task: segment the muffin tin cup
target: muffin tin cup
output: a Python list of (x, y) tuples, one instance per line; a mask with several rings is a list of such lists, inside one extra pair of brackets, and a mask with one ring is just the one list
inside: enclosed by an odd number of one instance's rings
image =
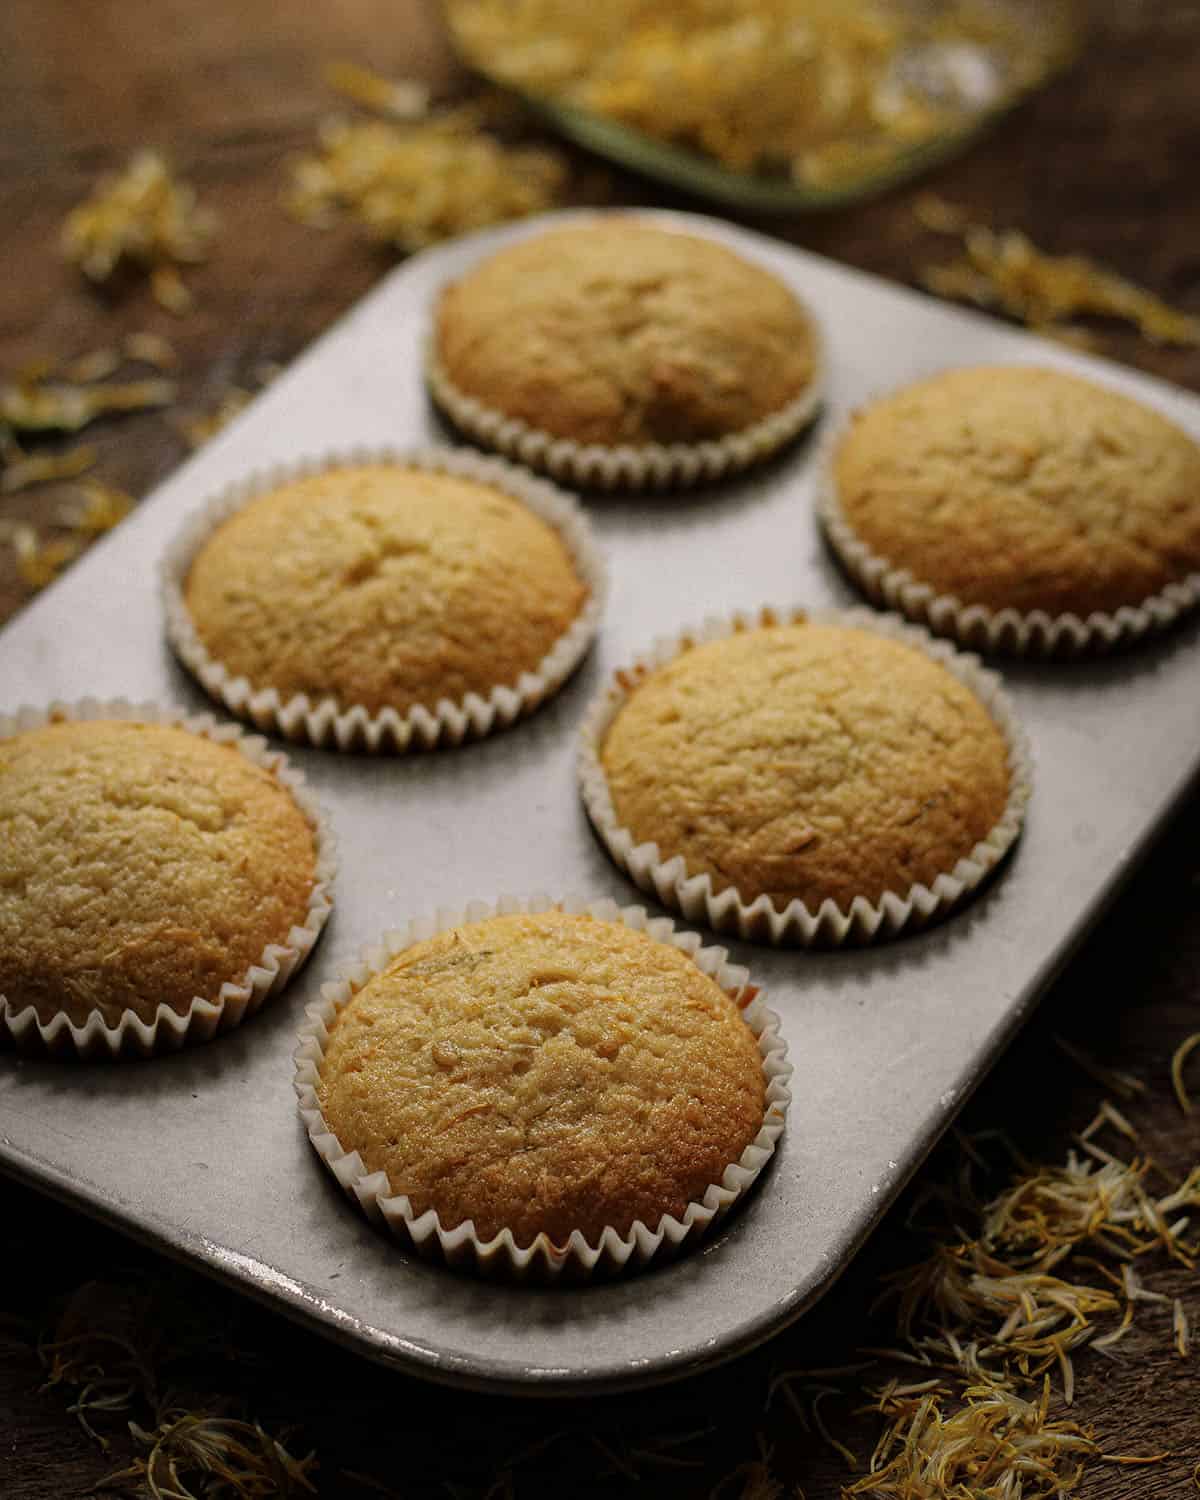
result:
[[(577, 1281), (632, 1271), (653, 1260), (662, 1261), (699, 1240), (745, 1195), (775, 1152), (791, 1097), (787, 1085), (792, 1073), (777, 1016), (767, 1008), (745, 969), (728, 963), (726, 949), (702, 946), (700, 935), (677, 930), (670, 918), (650, 918), (642, 907), (619, 908), (614, 901), (558, 901), (539, 895), (526, 899), (503, 896), (494, 905), (475, 900), (459, 911), (443, 911), (386, 934), (342, 980), (322, 986), (322, 1002), (308, 1007), (295, 1056), (295, 1086), (302, 1118), (314, 1149), (341, 1186), (375, 1224), (386, 1227), (395, 1238), (425, 1258), (492, 1277), (516, 1282)], [(500, 915), (557, 909), (617, 922), (680, 949), (732, 997), (757, 1040), (766, 1084), (764, 1122), (756, 1137), (699, 1200), (689, 1203), (680, 1217), (665, 1215), (655, 1227), (637, 1220), (626, 1234), (608, 1226), (593, 1244), (578, 1230), (558, 1245), (544, 1233), (522, 1248), (507, 1228), (487, 1242), (477, 1237), (472, 1220), (446, 1228), (433, 1208), (417, 1215), (405, 1194), (395, 1193), (385, 1172), (368, 1172), (357, 1151), (346, 1152), (321, 1114), (317, 1093), (330, 1027), (337, 1014), (372, 975), (382, 971), (398, 952), (450, 928)]]
[[(469, 450), (427, 448), (410, 450), (385, 447), (353, 449), (255, 472), (218, 493), (193, 515), (166, 553), (162, 573), (162, 594), (168, 639), (180, 659), (213, 697), (232, 713), (286, 739), (334, 750), (397, 753), (461, 744), (509, 726), (552, 696), (581, 662), (597, 631), (606, 592), (606, 569), (586, 516), (572, 496), (500, 459), (488, 458)], [(466, 479), (495, 488), (516, 499), (557, 530), (589, 594), (578, 615), (537, 666), (510, 684), (498, 684), (485, 696), (472, 692), (457, 701), (445, 698), (401, 712), (390, 707), (375, 711), (328, 696), (315, 700), (302, 693), (285, 699), (276, 688), (235, 675), (205, 647), (187, 609), (184, 588), (194, 558), (216, 529), (249, 502), (285, 484), (322, 473), (361, 464), (393, 464)]]
[(88, 698), (75, 703), (53, 703), (46, 708), (21, 708), (13, 715), (0, 715), (0, 740), (54, 722), (113, 719), (175, 726), (235, 749), (253, 764), (271, 772), (290, 794), (313, 829), (315, 844), (315, 877), (304, 920), (290, 929), (285, 944), (267, 944), (260, 958), (238, 979), (224, 982), (215, 1000), (195, 997), (183, 1015), (161, 1002), (150, 1021), (127, 1009), (115, 1024), (107, 1023), (100, 1012), (93, 1012), (82, 1025), (61, 1013), (42, 1023), (33, 1004), (20, 1009), (0, 994), (0, 1037), (24, 1052), (65, 1059), (125, 1059), (175, 1051), (234, 1028), (283, 989), (308, 958), (332, 909), (331, 888), (336, 869), (336, 844), (328, 821), (301, 774), (259, 736), (249, 736), (237, 725), (217, 721), (211, 714), (189, 715), (179, 710), (121, 699), (104, 701)]
[(549, 433), (488, 406), (456, 387), (438, 357), (431, 339), (426, 350), (426, 382), (434, 400), (460, 433), (537, 471), (585, 489), (601, 491), (648, 491), (691, 488), (729, 478), (768, 459), (811, 425), (824, 399), (825, 359), (821, 334), (810, 312), (815, 366), (808, 386), (780, 410), (742, 430), (722, 438), (696, 443), (621, 445), (584, 444)]
[[(864, 609), (813, 611), (764, 608), (755, 613), (739, 612), (727, 618), (709, 618), (698, 628), (658, 640), (629, 667), (616, 671), (612, 681), (590, 704), (582, 721), (578, 770), (582, 798), (590, 820), (613, 860), (640, 888), (690, 921), (755, 942), (806, 947), (864, 944), (887, 939), (940, 918), (966, 899), (1004, 858), (1018, 837), (1031, 791), (1032, 761), (1027, 739), (997, 675), (984, 669), (975, 657), (958, 652), (923, 629)], [(1006, 740), (1010, 775), (1009, 795), (998, 822), (972, 850), (929, 884), (916, 883), (904, 891), (887, 891), (875, 901), (859, 895), (845, 908), (828, 898), (814, 911), (797, 898), (780, 909), (765, 893), (748, 902), (734, 889), (715, 890), (709, 874), (690, 873), (682, 855), (664, 856), (655, 842), (638, 842), (618, 818), (600, 757), (603, 740), (619, 709), (638, 682), (685, 650), (750, 628), (801, 621), (853, 627), (917, 648), (950, 672), (979, 698)]]
[(847, 519), (837, 494), (832, 463), (840, 432), (827, 441), (818, 467), (816, 513), (829, 545), (850, 577), (869, 599), (962, 644), (987, 654), (1056, 659), (1090, 656), (1122, 648), (1170, 626), (1200, 602), (1200, 572), (1190, 575), (1134, 606), (1123, 606), (1112, 613), (1096, 611), (1083, 617), (1070, 612), (1054, 615), (1042, 610), (1023, 612), (1013, 608), (995, 610), (983, 605), (966, 603), (918, 579), (910, 570), (894, 566), (861, 538)]

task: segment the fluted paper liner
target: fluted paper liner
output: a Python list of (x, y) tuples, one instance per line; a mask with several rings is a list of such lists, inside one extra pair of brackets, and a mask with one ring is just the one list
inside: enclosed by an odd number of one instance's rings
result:
[(769, 458), (812, 423), (824, 398), (825, 362), (820, 331), (812, 314), (805, 309), (813, 334), (814, 368), (809, 384), (781, 409), (736, 433), (697, 443), (585, 444), (551, 434), (489, 406), (457, 388), (437, 355), (431, 338), (426, 349), (426, 381), (434, 400), (462, 434), (534, 469), (583, 488), (602, 491), (688, 488), (730, 477)]
[(22, 707), (11, 715), (0, 715), (0, 740), (53, 722), (106, 719), (172, 725), (238, 750), (250, 762), (271, 772), (288, 791), (313, 829), (315, 844), (315, 877), (304, 920), (291, 928), (284, 943), (266, 945), (259, 960), (241, 976), (223, 983), (215, 1000), (195, 997), (183, 1015), (162, 1002), (149, 1022), (127, 1009), (113, 1026), (97, 1010), (81, 1025), (61, 1013), (42, 1023), (33, 1004), (20, 1009), (0, 994), (0, 1033), (22, 1050), (61, 1057), (122, 1059), (173, 1051), (235, 1027), (283, 989), (306, 961), (332, 909), (331, 888), (336, 868), (336, 843), (325, 814), (305, 784), (305, 777), (259, 736), (249, 736), (237, 725), (219, 721), (210, 714), (190, 715), (181, 710), (121, 699), (104, 701), (89, 698), (73, 703), (54, 702), (45, 708)]
[(844, 428), (825, 444), (818, 470), (816, 510), (818, 519), (831, 547), (854, 582), (869, 599), (976, 650), (997, 655), (1063, 658), (1092, 655), (1120, 648), (1169, 626), (1200, 602), (1200, 573), (1193, 573), (1135, 605), (1122, 606), (1113, 613), (1096, 611), (1084, 616), (1069, 612), (1053, 615), (1041, 609), (1024, 612), (1011, 607), (998, 610), (979, 604), (967, 604), (917, 578), (911, 570), (895, 566), (875, 551), (856, 532), (845, 515), (835, 488), (833, 458)]
[[(572, 496), (500, 459), (483, 457), (471, 450), (427, 448), (410, 450), (358, 448), (257, 471), (222, 490), (193, 515), (168, 551), (163, 565), (162, 588), (168, 638), (179, 657), (213, 697), (238, 716), (290, 740), (338, 750), (394, 753), (457, 745), (507, 727), (551, 696), (578, 666), (596, 634), (606, 591), (606, 570), (588, 520)], [(578, 615), (534, 670), (523, 672), (514, 684), (498, 684), (485, 696), (473, 692), (456, 701), (446, 698), (402, 712), (390, 707), (371, 713), (365, 706), (343, 703), (330, 695), (315, 701), (303, 693), (284, 700), (276, 688), (233, 675), (204, 645), (187, 609), (184, 588), (194, 558), (216, 529), (249, 502), (281, 486), (317, 474), (363, 464), (391, 464), (442, 473), (494, 487), (521, 502), (560, 533), (576, 571), (589, 592)]]
[[(775, 1151), (791, 1096), (787, 1084), (792, 1072), (777, 1016), (767, 1008), (745, 968), (728, 963), (726, 949), (702, 946), (700, 935), (677, 930), (670, 918), (649, 918), (642, 907), (619, 908), (614, 901), (555, 901), (541, 894), (527, 899), (505, 896), (493, 905), (475, 900), (459, 911), (443, 911), (386, 934), (342, 980), (322, 986), (322, 1002), (308, 1007), (296, 1054), (295, 1086), (301, 1115), (313, 1147), (344, 1190), (374, 1222), (425, 1257), (493, 1276), (521, 1281), (587, 1278), (598, 1272), (623, 1272), (666, 1256), (697, 1240), (746, 1193)], [(606, 1227), (594, 1244), (575, 1230), (565, 1244), (555, 1244), (544, 1232), (522, 1249), (507, 1228), (488, 1241), (479, 1240), (471, 1220), (446, 1228), (433, 1208), (417, 1216), (405, 1194), (394, 1191), (385, 1172), (369, 1173), (356, 1150), (347, 1152), (326, 1124), (318, 1102), (317, 1089), (332, 1021), (372, 975), (382, 971), (397, 953), (440, 932), (497, 915), (540, 912), (558, 909), (618, 922), (683, 951), (735, 1001), (758, 1042), (766, 1087), (763, 1125), (755, 1138), (698, 1201), (689, 1203), (680, 1218), (665, 1213), (656, 1226), (635, 1221), (627, 1235)]]
[[(967, 897), (1001, 861), (1018, 837), (1031, 789), (1032, 763), (1025, 735), (997, 675), (984, 669), (978, 659), (932, 638), (928, 631), (864, 609), (815, 611), (764, 608), (755, 613), (739, 612), (728, 618), (708, 618), (701, 627), (658, 640), (628, 668), (619, 671), (590, 705), (582, 722), (579, 773), (582, 797), (590, 819), (613, 860), (640, 888), (693, 922), (752, 941), (777, 945), (830, 946), (883, 940), (942, 916)], [(633, 685), (687, 649), (759, 626), (802, 621), (846, 626), (869, 631), (916, 648), (947, 669), (980, 699), (1008, 743), (1009, 794), (1000, 818), (984, 839), (930, 884), (916, 883), (906, 890), (885, 892), (877, 901), (857, 896), (846, 910), (829, 897), (814, 912), (798, 898), (779, 909), (766, 893), (748, 902), (733, 888), (716, 892), (709, 874), (689, 873), (683, 855), (664, 855), (653, 841), (640, 843), (618, 819), (600, 756), (605, 735)]]

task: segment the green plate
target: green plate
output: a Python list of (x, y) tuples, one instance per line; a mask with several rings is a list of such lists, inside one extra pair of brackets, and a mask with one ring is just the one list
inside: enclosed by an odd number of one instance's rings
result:
[(534, 95), (518, 94), (525, 104), (563, 136), (611, 162), (706, 199), (738, 210), (775, 214), (833, 209), (862, 200), (905, 182), (964, 151), (1042, 83), (1037, 84), (983, 114), (974, 116), (961, 128), (896, 151), (887, 161), (859, 175), (845, 178), (835, 185), (805, 186), (788, 177), (734, 171), (701, 154), (660, 140), (597, 114)]
[[(478, 57), (459, 48), (466, 65), (521, 101), (562, 136), (616, 164), (733, 209), (767, 214), (833, 209), (885, 191), (962, 152), (1026, 98), (1067, 67), (1077, 55), (1084, 31), (1081, 9), (1076, 0), (1036, 0), (1032, 15), (1050, 38), (1040, 67), (972, 111), (964, 110), (956, 125), (913, 144), (902, 144), (861, 171), (821, 185), (800, 183), (786, 175), (733, 170), (701, 152), (664, 140), (585, 108), (515, 86), (487, 67)], [(1031, 0), (1002, 0), (1017, 9), (1029, 9)], [(451, 40), (455, 41), (454, 26), (447, 24)]]

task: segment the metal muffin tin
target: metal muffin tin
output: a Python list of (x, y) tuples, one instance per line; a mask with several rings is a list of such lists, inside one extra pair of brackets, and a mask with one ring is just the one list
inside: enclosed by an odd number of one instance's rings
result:
[[(744, 1205), (699, 1252), (628, 1279), (567, 1289), (512, 1289), (411, 1260), (343, 1198), (307, 1143), (292, 1090), (294, 1037), (304, 1008), (324, 982), (402, 917), (508, 893), (595, 894), (631, 904), (643, 899), (609, 861), (587, 826), (575, 784), (576, 735), (583, 708), (607, 675), (656, 637), (705, 616), (766, 603), (856, 603), (819, 539), (812, 512), (815, 439), (806, 438), (769, 467), (733, 483), (685, 494), (588, 500), (612, 578), (597, 648), (565, 689), (527, 721), (472, 746), (393, 759), (290, 749), (334, 819), (341, 855), (334, 915), (310, 964), (282, 996), (237, 1032), (182, 1054), (122, 1065), (67, 1065), (0, 1055), (0, 1167), (365, 1354), (416, 1375), (478, 1388), (557, 1394), (633, 1387), (688, 1374), (752, 1347), (801, 1314), (831, 1285), (1035, 1002), (1186, 788), (1200, 760), (1200, 662), (1195, 621), (1112, 659), (1044, 665), (999, 663), (1034, 746), (1037, 773), (1027, 826), (1012, 858), (970, 906), (929, 932), (865, 950), (818, 953), (731, 944), (782, 1018), (795, 1071), (790, 1119), (776, 1158)], [(356, 445), (447, 440), (422, 391), (421, 348), (432, 296), (484, 253), (546, 221), (476, 235), (407, 262), (0, 635), (4, 707), (91, 695), (206, 705), (204, 694), (173, 660), (163, 638), (156, 565), (184, 518), (211, 493), (256, 467)], [(830, 424), (866, 397), (951, 364), (1005, 361), (1073, 369), (1141, 398), (1200, 436), (1200, 401), (1190, 395), (717, 221), (665, 214), (662, 220), (731, 244), (790, 282), (823, 322), (830, 355)]]

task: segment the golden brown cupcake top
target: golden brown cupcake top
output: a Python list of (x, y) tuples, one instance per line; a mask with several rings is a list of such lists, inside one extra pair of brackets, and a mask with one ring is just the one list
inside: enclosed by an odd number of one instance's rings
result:
[(947, 371), (873, 402), (857, 414), (834, 454), (834, 487), (847, 523), (866, 545), (885, 561), (967, 604), (1082, 615), (1137, 604), (1200, 569), (1200, 446), (1158, 413), (1116, 392), (1055, 370), (1026, 367), (984, 367)]
[(440, 366), (458, 391), (534, 428), (581, 443), (616, 444), (693, 443), (735, 434), (781, 410), (810, 386), (816, 374), (816, 339), (810, 318), (787, 286), (768, 272), (713, 241), (653, 227), (632, 217), (619, 217), (551, 231), (500, 250), (444, 291), (437, 309), (435, 344)]
[(638, 842), (655, 841), (663, 861), (682, 854), (689, 875), (709, 874), (715, 893), (733, 887), (747, 904), (765, 893), (778, 908), (797, 898), (814, 914), (827, 897), (845, 911), (857, 895), (876, 902), (887, 890), (902, 895), (948, 871), (994, 828), (1006, 804), (1009, 787), (1006, 741), (983, 705), (951, 672), (914, 647), (849, 626), (798, 623), (755, 628), (687, 650), (640, 681), (620, 708), (601, 746), (601, 759), (617, 817)]
[(361, 988), (333, 1023), (317, 1095), (324, 1118), (345, 1150), (357, 1150), (369, 1171), (386, 1171), (393, 1194), (407, 1194), (417, 1215), (434, 1208), (446, 1230), (470, 1218), (485, 1242), (507, 1226), (522, 1247), (543, 1232), (560, 1245), (577, 1229), (593, 1244), (607, 1225), (625, 1234), (637, 1219), (655, 1229), (664, 1213), (678, 1215), (743, 1154), (764, 1123), (765, 1085), (757, 1042), (732, 999), (681, 951), (614, 922), (550, 912), (502, 916), (460, 926), (406, 949)]
[(235, 676), (245, 676), (254, 688), (274, 687), (285, 702), (301, 692), (316, 700), (331, 696), (344, 708), (360, 704), (373, 713), (389, 706), (400, 712), (516, 684), (522, 673), (535, 670), (578, 615), (588, 594), (559, 533), (520, 501), (487, 484), (395, 464), (375, 463), (337, 468), (290, 482), (253, 500), (218, 528), (197, 554), (185, 583), (186, 604), (204, 647)]
[(225, 981), (240, 982), (269, 944), (285, 942), (292, 926), (304, 923), (315, 876), (314, 832), (294, 799), (269, 771), (253, 764), (238, 751), (177, 727), (109, 720), (52, 723), (0, 741), (0, 992), (15, 1011), (33, 1003), (43, 1024), (62, 1011), (80, 1025), (96, 1010), (113, 1026), (127, 1008), (151, 1022), (161, 1002), (183, 1015), (195, 997), (214, 1001)]

